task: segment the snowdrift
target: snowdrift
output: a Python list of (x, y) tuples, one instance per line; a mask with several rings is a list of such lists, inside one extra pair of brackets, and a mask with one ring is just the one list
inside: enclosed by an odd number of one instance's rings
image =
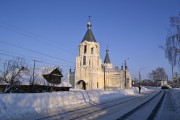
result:
[[(107, 91), (101, 90), (94, 90), (90, 91), (78, 90), (74, 90), (63, 92), (44, 93), (40, 93), (16, 94), (10, 93), (12, 94), (0, 94), (0, 119), (2, 119), (13, 116), (20, 116), (35, 113), (45, 112), (52, 108), (62, 109), (65, 107), (80, 105), (86, 104), (92, 102), (101, 102), (107, 100), (114, 99), (120, 97), (124, 97), (128, 95), (133, 95), (138, 94), (138, 88), (133, 88), (131, 89), (123, 89), (114, 91), (112, 90), (105, 90)], [(142, 87), (142, 92), (144, 92), (148, 91), (148, 89)]]

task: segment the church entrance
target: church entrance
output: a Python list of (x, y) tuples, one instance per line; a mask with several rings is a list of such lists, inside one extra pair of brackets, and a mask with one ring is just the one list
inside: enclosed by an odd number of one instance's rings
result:
[(86, 84), (84, 80), (80, 80), (76, 83), (78, 84), (80, 89), (86, 90)]

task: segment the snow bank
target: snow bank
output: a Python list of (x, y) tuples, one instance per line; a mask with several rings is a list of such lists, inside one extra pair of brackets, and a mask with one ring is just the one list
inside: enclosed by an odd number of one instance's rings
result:
[(55, 107), (60, 107), (60, 108), (68, 105), (79, 104), (84, 103), (84, 99), (82, 94), (79, 92), (55, 92), (53, 93), (38, 93), (32, 94), (34, 93), (24, 94), (1, 94), (0, 102), (0, 106), (3, 106), (1, 107), (0, 108), (0, 117), (3, 113), (10, 114), (15, 114), (31, 112), (40, 112), (45, 109)]
[(180, 114), (180, 88), (173, 88), (175, 89), (171, 89), (170, 92), (172, 103), (172, 104), (174, 111), (179, 112)]
[[(78, 105), (86, 104), (92, 102), (99, 102), (107, 100), (125, 96), (138, 94), (138, 88), (133, 87), (132, 89), (107, 90), (105, 91), (103, 90), (94, 90), (90, 91), (78, 90), (74, 90), (63, 92), (43, 93), (37, 93), (17, 94), (12, 94), (14, 93), (8, 94), (0, 94), (0, 119), (1, 119), (8, 116), (13, 116), (24, 115), (28, 113), (36, 113), (45, 112), (52, 108), (63, 109), (64, 107)], [(142, 87), (142, 92), (146, 92), (148, 90), (147, 89)]]

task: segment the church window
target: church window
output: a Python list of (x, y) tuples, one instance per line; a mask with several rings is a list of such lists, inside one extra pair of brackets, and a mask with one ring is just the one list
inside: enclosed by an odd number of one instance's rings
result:
[(127, 84), (129, 84), (129, 78), (127, 78)]
[(87, 50), (87, 45), (84, 45), (84, 54), (86, 54)]
[(84, 56), (83, 59), (83, 65), (86, 65), (86, 56)]
[(92, 46), (91, 50), (91, 54), (94, 54), (94, 48)]
[(90, 65), (90, 59), (89, 61), (89, 67)]

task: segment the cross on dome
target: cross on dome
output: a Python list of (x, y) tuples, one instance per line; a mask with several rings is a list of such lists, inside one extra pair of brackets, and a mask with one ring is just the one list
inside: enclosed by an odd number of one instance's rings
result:
[(90, 21), (91, 16), (88, 16), (88, 20), (89, 20), (87, 24), (87, 28), (90, 29), (91, 29), (92, 24), (91, 23), (91, 19)]

